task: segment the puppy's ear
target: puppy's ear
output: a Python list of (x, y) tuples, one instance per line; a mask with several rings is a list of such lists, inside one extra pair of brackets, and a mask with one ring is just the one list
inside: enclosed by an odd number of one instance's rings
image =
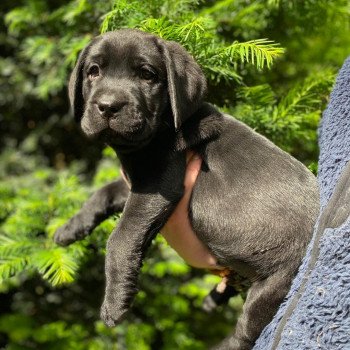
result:
[(207, 90), (207, 86), (205, 77), (201, 69), (192, 57), (182, 46), (175, 42), (161, 40), (160, 44), (166, 67), (167, 75), (169, 97), (174, 120), (175, 129), (179, 130), (182, 123), (200, 107)]
[(86, 58), (90, 48), (92, 46), (92, 42), (88, 45), (87, 45), (79, 55), (77, 62), (71, 74), (68, 86), (68, 93), (72, 112), (77, 123), (81, 121), (84, 111), (84, 104), (85, 104), (83, 96), (83, 69)]

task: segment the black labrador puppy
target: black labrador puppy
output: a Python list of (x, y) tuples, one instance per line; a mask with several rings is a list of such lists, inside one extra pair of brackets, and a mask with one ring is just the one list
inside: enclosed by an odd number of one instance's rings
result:
[(58, 244), (67, 245), (88, 235), (96, 225), (114, 212), (123, 211), (123, 216), (108, 240), (106, 262), (106, 288), (101, 317), (111, 327), (121, 320), (129, 308), (137, 289), (137, 279), (145, 252), (151, 241), (167, 221), (183, 194), (183, 184), (186, 167), (185, 152), (192, 149), (203, 158), (201, 170), (193, 190), (188, 213), (194, 232), (216, 258), (219, 264), (235, 271), (251, 281), (251, 287), (235, 330), (219, 347), (223, 349), (251, 349), (257, 337), (272, 318), (288, 290), (306, 249), (319, 208), (316, 178), (302, 164), (242, 123), (220, 112), (203, 100), (206, 90), (206, 80), (201, 70), (192, 57), (180, 45), (141, 31), (127, 29), (107, 33), (96, 38), (82, 51), (69, 83), (69, 95), (75, 117), (85, 134), (106, 141), (116, 152), (131, 186), (130, 192), (122, 179), (100, 189), (67, 224), (56, 232), (55, 239)]

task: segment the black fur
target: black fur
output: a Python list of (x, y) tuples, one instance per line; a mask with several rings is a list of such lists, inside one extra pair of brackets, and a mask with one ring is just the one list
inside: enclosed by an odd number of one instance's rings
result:
[(212, 106), (203, 102), (206, 86), (203, 74), (193, 59), (180, 45), (137, 30), (123, 30), (98, 36), (81, 54), (70, 80), (70, 98), (75, 117), (81, 124), (86, 135), (105, 141), (114, 148), (131, 183), (131, 192), (121, 180), (100, 189), (85, 205), (81, 211), (55, 234), (56, 243), (65, 245), (82, 238), (111, 213), (124, 209), (122, 218), (108, 240), (106, 262), (106, 290), (101, 316), (107, 325), (112, 326), (121, 320), (127, 311), (137, 290), (137, 278), (147, 246), (166, 222), (183, 194), (183, 184), (186, 167), (185, 154), (189, 148), (203, 157), (202, 167), (194, 188), (190, 204), (189, 217), (195, 233), (217, 259), (220, 265), (231, 268), (250, 280), (252, 284), (235, 330), (218, 348), (223, 349), (250, 349), (263, 329), (272, 318), (287, 292), (304, 254), (318, 211), (318, 191), (316, 179), (302, 164), (245, 125), (231, 117), (220, 113)]

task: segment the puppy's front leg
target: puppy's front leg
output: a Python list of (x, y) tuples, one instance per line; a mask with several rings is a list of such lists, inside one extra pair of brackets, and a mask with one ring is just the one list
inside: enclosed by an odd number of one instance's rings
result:
[(165, 198), (160, 193), (135, 193), (131, 192), (126, 204), (122, 218), (118, 226), (113, 232), (108, 240), (105, 271), (106, 275), (106, 285), (105, 296), (101, 311), (101, 317), (108, 326), (113, 326), (118, 322), (120, 322), (127, 311), (137, 290), (137, 281), (139, 272), (146, 249), (154, 237), (159, 231), (165, 223), (182, 195), (180, 192), (178, 198), (170, 200)]
[(127, 185), (123, 179), (120, 179), (106, 185), (94, 193), (84, 204), (81, 210), (75, 215), (64, 225), (59, 228), (54, 235), (54, 239), (57, 244), (64, 246), (71, 244), (77, 240), (81, 240), (92, 232), (94, 228), (107, 218), (114, 213), (122, 211), (126, 202), (129, 192)]

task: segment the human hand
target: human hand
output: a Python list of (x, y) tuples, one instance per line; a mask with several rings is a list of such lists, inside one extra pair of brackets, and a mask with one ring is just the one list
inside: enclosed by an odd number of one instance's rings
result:
[(188, 151), (186, 156), (187, 164), (184, 182), (184, 194), (174, 211), (161, 231), (161, 233), (172, 248), (190, 265), (197, 268), (220, 269), (214, 256), (210, 253), (208, 249), (198, 238), (194, 232), (189, 219), (188, 211), (191, 194), (201, 167), (202, 160), (198, 154), (196, 154), (192, 151)]

